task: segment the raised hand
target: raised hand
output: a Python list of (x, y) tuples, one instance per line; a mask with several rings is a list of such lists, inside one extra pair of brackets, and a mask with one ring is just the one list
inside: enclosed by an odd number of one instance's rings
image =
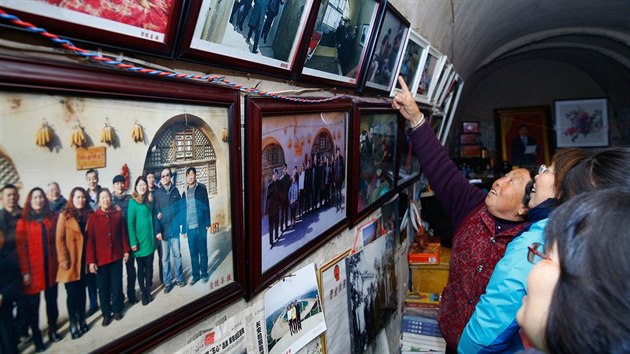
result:
[(403, 117), (407, 119), (411, 122), (412, 127), (416, 127), (424, 123), (424, 115), (419, 109), (411, 93), (402, 76), (398, 76), (398, 82), (402, 88), (402, 92), (397, 93), (394, 97), (392, 101), (392, 108), (399, 110)]

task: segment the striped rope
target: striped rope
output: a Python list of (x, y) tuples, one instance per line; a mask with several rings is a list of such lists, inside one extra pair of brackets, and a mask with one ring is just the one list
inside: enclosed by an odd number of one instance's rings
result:
[(217, 75), (196, 75), (165, 71), (140, 67), (133, 64), (125, 63), (81, 48), (76, 46), (69, 40), (48, 32), (43, 28), (38, 27), (31, 23), (22, 20), (16, 16), (7, 13), (0, 8), (0, 19), (7, 21), (28, 31), (45, 37), (64, 48), (71, 51), (75, 54), (99, 63), (115, 67), (122, 70), (130, 71), (152, 76), (163, 77), (175, 79), (186, 80), (205, 81), (222, 85), (237, 89), (242, 92), (294, 102), (305, 103), (319, 103), (328, 102), (349, 97), (346, 95), (317, 99), (306, 99), (293, 96), (286, 96), (273, 92), (266, 91), (244, 86), (228, 80), (225, 77)]

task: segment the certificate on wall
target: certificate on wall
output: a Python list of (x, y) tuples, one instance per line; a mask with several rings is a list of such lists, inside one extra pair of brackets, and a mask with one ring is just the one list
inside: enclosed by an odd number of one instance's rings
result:
[(341, 334), (349, 333), (349, 328), (346, 271), (344, 258), (349, 254), (348, 250), (321, 267), (319, 271), (320, 290), (322, 297), (322, 303), (327, 330), (322, 337), (323, 343), (323, 353), (350, 353), (351, 349), (350, 336)]

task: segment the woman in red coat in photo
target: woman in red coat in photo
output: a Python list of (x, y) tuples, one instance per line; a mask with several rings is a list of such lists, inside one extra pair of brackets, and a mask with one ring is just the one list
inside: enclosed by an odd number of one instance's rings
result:
[(108, 189), (104, 188), (98, 192), (98, 209), (88, 217), (87, 234), (86, 259), (90, 273), (96, 274), (97, 284), (103, 319), (102, 326), (108, 326), (113, 319), (120, 320), (123, 316), (122, 268), (123, 262), (127, 262), (130, 250), (126, 222), (122, 215), (122, 211), (112, 205), (111, 193)]
[(28, 325), (33, 333), (33, 339), (37, 352), (45, 351), (46, 347), (43, 342), (39, 326), (39, 314), (40, 292), (44, 291), (46, 302), (46, 309), (48, 324), (48, 333), (51, 342), (56, 342), (62, 339), (57, 333), (57, 321), (59, 313), (57, 303), (58, 289), (56, 279), (58, 265), (55, 244), (55, 238), (57, 215), (51, 211), (45, 192), (41, 188), (35, 187), (29, 193), (22, 211), (22, 216), (16, 227), (16, 248), (19, 258), (23, 284), (22, 293), (25, 317)]

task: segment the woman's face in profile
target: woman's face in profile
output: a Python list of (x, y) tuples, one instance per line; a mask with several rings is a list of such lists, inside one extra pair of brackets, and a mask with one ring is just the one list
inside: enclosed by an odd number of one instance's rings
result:
[(555, 245), (553, 245), (546, 253), (547, 259), (541, 259), (537, 257), (538, 261), (534, 266), (529, 274), (527, 284), (527, 294), (523, 299), (522, 305), (517, 314), (517, 321), (520, 327), (524, 330), (527, 337), (534, 346), (541, 350), (545, 350), (545, 341), (544, 337), (550, 304), (553, 296), (554, 291), (560, 275), (560, 271), (559, 260)]

